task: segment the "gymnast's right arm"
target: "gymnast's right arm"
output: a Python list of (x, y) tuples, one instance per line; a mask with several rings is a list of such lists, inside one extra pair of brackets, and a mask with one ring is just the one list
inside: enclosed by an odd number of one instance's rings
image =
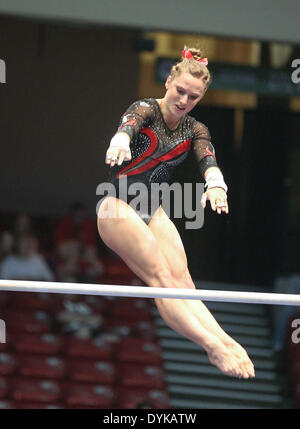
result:
[(122, 116), (120, 124), (116, 134), (112, 138), (106, 154), (106, 158), (105, 162), (112, 167), (116, 164), (121, 165), (125, 159), (125, 161), (131, 160), (130, 141), (138, 135), (141, 129), (152, 121), (154, 116), (154, 110), (150, 103), (143, 100), (142, 101), (138, 101), (132, 104)]

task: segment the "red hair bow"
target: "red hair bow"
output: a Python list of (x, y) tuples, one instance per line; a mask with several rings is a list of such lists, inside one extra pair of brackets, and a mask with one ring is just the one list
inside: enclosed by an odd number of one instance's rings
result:
[(182, 52), (182, 56), (183, 58), (194, 59), (199, 62), (204, 64), (206, 67), (208, 64), (208, 59), (206, 57), (201, 59), (196, 60), (193, 56), (192, 53), (185, 48)]

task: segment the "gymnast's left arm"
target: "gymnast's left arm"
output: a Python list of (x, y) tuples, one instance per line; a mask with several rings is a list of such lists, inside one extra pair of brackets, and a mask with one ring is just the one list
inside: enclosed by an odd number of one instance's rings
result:
[(201, 201), (203, 208), (205, 208), (207, 199), (210, 199), (211, 208), (219, 214), (223, 212), (227, 213), (229, 212), (227, 198), (227, 186), (224, 181), (223, 175), (217, 163), (214, 147), (211, 142), (211, 137), (209, 131), (205, 125), (195, 120), (194, 131), (193, 148), (199, 167), (201, 174), (205, 180), (206, 184), (205, 185), (206, 190), (203, 194)]

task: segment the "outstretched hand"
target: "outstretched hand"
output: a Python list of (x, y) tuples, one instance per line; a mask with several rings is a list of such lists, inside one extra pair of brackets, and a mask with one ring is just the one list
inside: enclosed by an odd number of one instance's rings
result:
[(109, 147), (106, 154), (106, 161), (105, 159), (106, 164), (110, 164), (112, 168), (115, 164), (120, 165), (124, 162), (122, 161), (127, 161), (131, 160), (131, 152), (129, 148), (127, 150), (120, 146), (120, 147), (114, 146), (116, 147)]
[(132, 157), (130, 147), (130, 137), (128, 134), (121, 131), (116, 133), (111, 140), (110, 145), (106, 153), (106, 161), (105, 159), (106, 164), (110, 164), (112, 168), (115, 164), (120, 165), (125, 161), (129, 161)]
[(223, 188), (218, 187), (214, 187), (207, 190), (203, 195), (201, 199), (201, 203), (203, 208), (205, 208), (207, 199), (210, 201), (211, 206), (212, 210), (217, 211), (218, 214), (221, 214), (223, 212), (228, 213), (229, 212), (227, 200), (227, 195)]

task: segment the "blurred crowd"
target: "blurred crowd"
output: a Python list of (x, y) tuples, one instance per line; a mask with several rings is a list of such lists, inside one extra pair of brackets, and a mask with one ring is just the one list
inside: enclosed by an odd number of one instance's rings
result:
[(32, 217), (25, 213), (20, 213), (11, 218), (7, 225), (0, 225), (0, 279), (74, 282), (83, 282), (98, 283), (107, 275), (111, 277), (116, 274), (133, 275), (117, 255), (107, 249), (101, 241), (96, 228), (96, 221), (88, 216), (86, 208), (82, 203), (78, 202), (71, 205), (66, 216), (62, 216), (49, 223), (45, 222), (42, 226), (37, 224)]

